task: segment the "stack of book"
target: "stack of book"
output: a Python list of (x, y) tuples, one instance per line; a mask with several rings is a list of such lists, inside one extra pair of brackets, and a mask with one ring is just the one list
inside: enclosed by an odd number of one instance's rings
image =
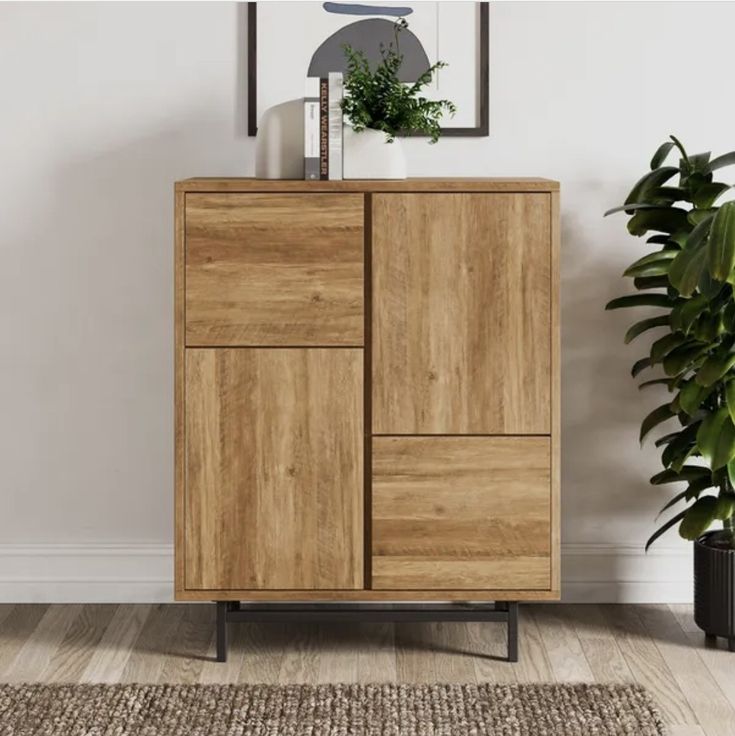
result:
[(343, 116), (341, 104), (343, 97), (343, 72), (330, 72), (327, 78), (307, 78), (306, 95), (304, 99), (304, 179), (309, 180), (341, 180), (343, 176)]

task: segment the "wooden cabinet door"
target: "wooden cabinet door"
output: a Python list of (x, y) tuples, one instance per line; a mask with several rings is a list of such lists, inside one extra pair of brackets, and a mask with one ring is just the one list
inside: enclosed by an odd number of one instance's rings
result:
[(551, 516), (550, 439), (546, 437), (376, 437), (373, 443), (372, 528), (372, 583), (375, 590), (549, 590), (551, 585)]
[(363, 344), (364, 207), (362, 194), (257, 193), (247, 194), (191, 194), (186, 194), (185, 217), (185, 337), (188, 346), (359, 346)]
[(185, 357), (185, 588), (191, 590), (308, 589), (355, 589), (363, 586), (363, 375), (363, 358), (361, 349), (187, 349)]
[(373, 432), (380, 434), (546, 434), (550, 433), (551, 295), (550, 267), (551, 195), (538, 193), (487, 193), (395, 194), (375, 194), (372, 199), (373, 344)]

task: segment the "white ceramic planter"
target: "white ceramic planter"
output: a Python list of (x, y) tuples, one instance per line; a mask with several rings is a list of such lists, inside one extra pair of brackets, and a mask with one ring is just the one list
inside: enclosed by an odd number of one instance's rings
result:
[(396, 139), (391, 143), (386, 143), (386, 135), (381, 131), (370, 129), (356, 132), (349, 126), (345, 125), (343, 131), (343, 179), (403, 179), (407, 178), (405, 154), (400, 140)]

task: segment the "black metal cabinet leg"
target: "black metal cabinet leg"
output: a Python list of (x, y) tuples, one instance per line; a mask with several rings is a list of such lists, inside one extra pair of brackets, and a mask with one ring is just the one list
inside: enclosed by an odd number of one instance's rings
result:
[(226, 662), (227, 658), (227, 620), (228, 602), (218, 601), (216, 604), (217, 617), (216, 626), (217, 650), (217, 662)]
[(519, 616), (519, 604), (516, 602), (508, 602), (508, 626), (507, 636), (508, 658), (508, 662), (518, 662), (518, 638)]
[(735, 637), (730, 637), (728, 640), (728, 647), (730, 652), (735, 652)]

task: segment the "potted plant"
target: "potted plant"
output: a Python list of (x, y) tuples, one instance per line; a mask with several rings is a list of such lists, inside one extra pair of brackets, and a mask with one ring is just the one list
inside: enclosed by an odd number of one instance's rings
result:
[[(672, 423), (671, 429), (655, 441), (662, 450), (663, 470), (651, 478), (652, 485), (680, 484), (661, 512), (686, 504), (657, 529), (648, 541), (645, 549), (676, 524), (682, 537), (694, 541), (694, 613), (696, 622), (709, 637), (727, 637), (731, 652), (735, 647), (735, 202), (717, 203), (731, 186), (714, 180), (715, 171), (735, 163), (735, 151), (713, 159), (710, 153), (690, 155), (673, 135), (670, 141), (661, 145), (652, 158), (649, 171), (635, 185), (623, 205), (605, 214), (622, 211), (629, 215), (628, 230), (634, 236), (648, 236), (645, 243), (654, 249), (631, 264), (624, 273), (639, 292), (612, 300), (605, 308), (654, 307), (660, 311), (633, 324), (625, 335), (626, 344), (654, 329), (656, 338), (631, 370), (634, 378), (644, 371), (655, 373), (639, 387), (668, 390), (666, 400), (643, 419), (640, 432), (641, 441), (659, 425)], [(678, 165), (665, 165), (671, 151), (679, 152)], [(709, 531), (716, 522), (721, 522), (722, 530)]]
[(445, 113), (453, 115), (457, 108), (448, 100), (430, 100), (422, 96), (422, 91), (431, 81), (435, 73), (447, 64), (439, 60), (427, 69), (414, 83), (406, 84), (400, 81), (398, 73), (403, 61), (399, 41), (400, 32), (408, 27), (406, 20), (402, 18), (395, 22), (395, 42), (381, 48), (381, 62), (372, 70), (365, 54), (345, 44), (344, 49), (347, 61), (342, 108), (347, 122), (344, 132), (344, 178), (406, 178), (405, 158), (400, 143), (396, 138), (403, 133), (416, 132), (428, 135), (431, 143), (436, 143), (441, 133), (440, 120)]

